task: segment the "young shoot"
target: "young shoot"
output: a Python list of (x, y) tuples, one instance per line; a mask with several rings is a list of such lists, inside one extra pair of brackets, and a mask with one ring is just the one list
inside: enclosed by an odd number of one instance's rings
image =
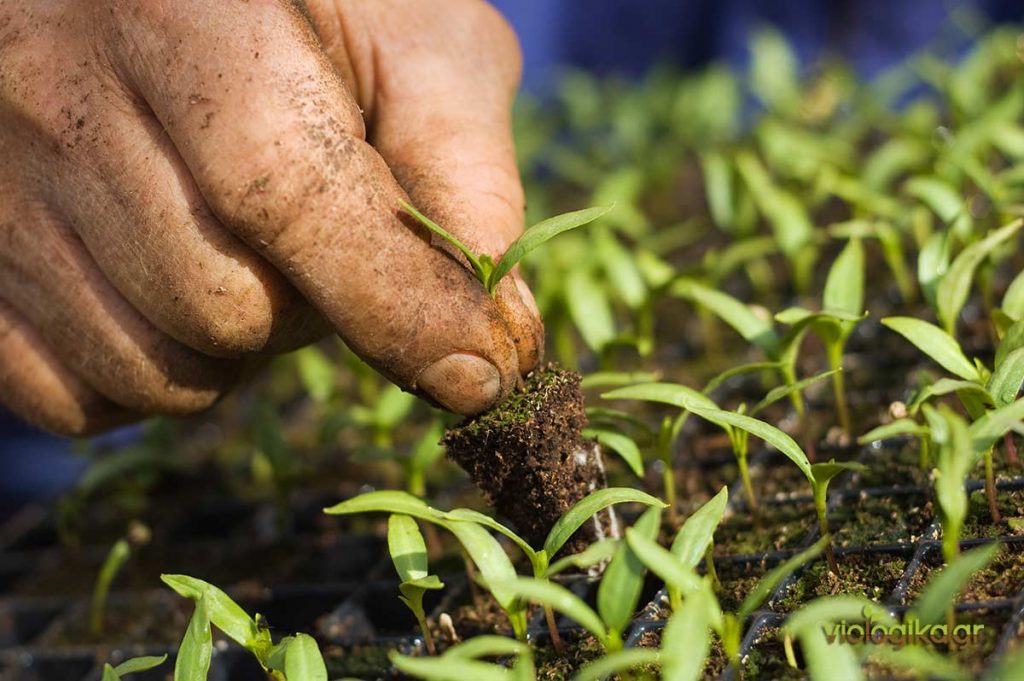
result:
[(401, 582), (399, 588), (401, 594), (400, 599), (413, 613), (421, 630), (428, 651), (432, 656), (435, 652), (433, 640), (423, 607), (423, 598), (427, 591), (443, 589), (444, 585), (438, 577), (429, 573), (426, 546), (424, 539), (415, 520), (410, 515), (394, 514), (389, 517), (388, 528), (388, 546), (391, 557)]
[(148, 656), (129, 659), (116, 666), (105, 664), (102, 672), (101, 681), (122, 681), (128, 676), (132, 674), (144, 672), (154, 669), (164, 663), (168, 657), (166, 654), (161, 656)]
[[(823, 295), (823, 311), (815, 313), (799, 308), (790, 308), (776, 315), (776, 319), (792, 327), (782, 342), (784, 363), (788, 366), (794, 365), (804, 335), (808, 329), (819, 337), (825, 347), (827, 359), (831, 369), (835, 400), (841, 426), (848, 435), (852, 433), (851, 420), (845, 394), (842, 370), (842, 359), (846, 343), (859, 321), (866, 314), (863, 309), (864, 289), (864, 252), (860, 239), (851, 238), (831, 267), (826, 282)], [(791, 368), (790, 375), (796, 371)]]
[(488, 254), (478, 254), (442, 227), (423, 214), (410, 204), (404, 200), (399, 202), (403, 209), (418, 220), (424, 226), (441, 237), (463, 254), (469, 262), (479, 281), (493, 297), (496, 293), (497, 285), (526, 255), (561, 233), (587, 224), (611, 211), (614, 206), (594, 207), (567, 213), (544, 220), (530, 227), (506, 249), (504, 254), (496, 264)]
[[(514, 592), (506, 586), (517, 576), (514, 567), (499, 543), (486, 530), (493, 530), (511, 540), (529, 559), (535, 580), (546, 582), (551, 575), (572, 566), (586, 568), (607, 560), (610, 552), (608, 545), (599, 542), (586, 551), (568, 560), (551, 562), (575, 532), (596, 514), (614, 504), (632, 502), (660, 508), (664, 506), (661, 501), (641, 491), (629, 488), (607, 488), (598, 490), (583, 498), (564, 513), (550, 530), (541, 549), (537, 550), (508, 527), (488, 516), (470, 509), (457, 509), (447, 512), (436, 509), (408, 493), (397, 491), (376, 491), (363, 494), (326, 509), (326, 513), (336, 515), (375, 512), (402, 514), (437, 525), (453, 533), (479, 569), (485, 585), (508, 616), (517, 637), (525, 640), (526, 631), (525, 609)], [(552, 617), (548, 617), (553, 639), (557, 639)]]
[(131, 557), (133, 546), (140, 546), (148, 543), (150, 536), (150, 529), (142, 523), (133, 522), (129, 528), (127, 536), (116, 541), (107, 555), (99, 571), (93, 590), (90, 608), (89, 625), (90, 630), (93, 634), (98, 636), (103, 633), (107, 601), (112, 584)]
[(814, 502), (821, 535), (826, 538), (825, 553), (831, 571), (835, 574), (839, 575), (839, 570), (834, 553), (827, 517), (827, 491), (830, 481), (838, 475), (846, 471), (864, 472), (868, 470), (863, 464), (852, 462), (836, 462), (834, 459), (825, 463), (816, 463), (811, 465), (811, 481)]
[(274, 644), (270, 630), (262, 616), (250, 617), (239, 605), (220, 589), (206, 582), (189, 576), (164, 574), (161, 580), (181, 596), (195, 601), (196, 607), (182, 642), (175, 668), (175, 679), (206, 680), (213, 651), (211, 625), (215, 626), (227, 636), (252, 654), (264, 670), (276, 681), (328, 681), (326, 666), (315, 640), (305, 633), (289, 636)]

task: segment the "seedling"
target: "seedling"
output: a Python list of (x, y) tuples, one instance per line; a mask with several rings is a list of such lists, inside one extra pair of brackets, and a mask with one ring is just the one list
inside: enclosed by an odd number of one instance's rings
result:
[(394, 514), (389, 517), (388, 528), (388, 545), (392, 560), (401, 581), (399, 588), (401, 594), (400, 599), (413, 613), (420, 627), (428, 652), (434, 655), (435, 649), (433, 640), (423, 607), (423, 597), (428, 590), (440, 590), (445, 586), (438, 577), (428, 572), (426, 544), (414, 519), (406, 515)]
[(138, 546), (148, 543), (150, 536), (150, 529), (141, 523), (132, 523), (127, 536), (115, 542), (100, 568), (93, 591), (90, 610), (89, 626), (92, 633), (98, 636), (103, 633), (107, 601), (112, 583), (131, 557), (133, 545)]
[(830, 269), (823, 294), (823, 311), (815, 314), (800, 308), (791, 308), (776, 315), (776, 319), (793, 326), (783, 343), (784, 348), (783, 355), (791, 367), (794, 362), (803, 336), (807, 329), (811, 330), (823, 341), (832, 376), (836, 404), (841, 426), (846, 433), (851, 433), (851, 422), (843, 385), (842, 358), (847, 340), (865, 313), (863, 309), (864, 287), (864, 251), (859, 239), (853, 237), (847, 244)]
[(826, 463), (815, 463), (811, 465), (811, 481), (814, 502), (821, 534), (828, 540), (825, 546), (825, 552), (831, 571), (835, 574), (839, 573), (838, 565), (835, 558), (827, 517), (827, 491), (830, 481), (838, 475), (846, 471), (863, 472), (867, 471), (867, 467), (862, 464), (854, 462), (845, 462), (837, 463), (834, 459)]
[(614, 206), (588, 208), (549, 218), (530, 227), (506, 249), (504, 254), (496, 264), (488, 254), (476, 254), (466, 245), (442, 227), (427, 217), (403, 199), (400, 203), (402, 208), (430, 230), (440, 236), (464, 255), (469, 262), (479, 281), (492, 296), (496, 294), (497, 285), (526, 255), (561, 233), (584, 225), (608, 213)]
[(606, 488), (594, 492), (578, 502), (560, 517), (548, 533), (541, 550), (535, 550), (526, 540), (509, 528), (490, 517), (469, 509), (456, 509), (447, 513), (431, 507), (421, 500), (406, 493), (395, 491), (377, 491), (367, 493), (325, 509), (326, 513), (336, 515), (372, 512), (402, 514), (435, 524), (454, 533), (479, 569), (485, 585), (508, 616), (517, 637), (525, 638), (525, 611), (515, 592), (505, 585), (516, 577), (515, 570), (501, 546), (485, 529), (494, 530), (511, 540), (529, 559), (536, 581), (544, 582), (553, 574), (571, 566), (588, 567), (608, 559), (610, 553), (608, 544), (598, 544), (574, 559), (551, 562), (577, 531), (595, 514), (616, 503), (634, 502), (662, 508), (662, 502), (640, 491), (629, 488)]
[(328, 681), (326, 667), (315, 640), (304, 633), (286, 637), (275, 644), (263, 618), (258, 614), (253, 619), (224, 592), (209, 583), (189, 576), (164, 574), (160, 578), (178, 594), (196, 602), (196, 607), (183, 640), (175, 668), (175, 679), (200, 681), (206, 679), (213, 651), (211, 625), (215, 626), (226, 635), (251, 653), (267, 673), (276, 681)]
[(160, 656), (150, 656), (133, 658), (125, 661), (114, 667), (108, 663), (104, 665), (102, 674), (101, 681), (121, 681), (129, 675), (143, 672), (151, 670), (163, 664), (167, 658), (167, 654)]

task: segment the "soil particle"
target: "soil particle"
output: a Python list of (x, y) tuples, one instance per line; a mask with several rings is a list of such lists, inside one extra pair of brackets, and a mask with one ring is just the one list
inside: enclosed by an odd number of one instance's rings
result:
[[(582, 438), (581, 431), (586, 423), (579, 374), (548, 364), (527, 376), (525, 388), (516, 389), (504, 403), (492, 411), (468, 420), (445, 435), (443, 442), (447, 447), (449, 457), (466, 470), (500, 513), (509, 519), (525, 539), (535, 546), (542, 544), (550, 528), (568, 508), (594, 490), (605, 486), (604, 470), (596, 443)], [(567, 545), (568, 552), (576, 551), (603, 534), (612, 533), (614, 521), (609, 514), (601, 514), (601, 525), (587, 523)]]

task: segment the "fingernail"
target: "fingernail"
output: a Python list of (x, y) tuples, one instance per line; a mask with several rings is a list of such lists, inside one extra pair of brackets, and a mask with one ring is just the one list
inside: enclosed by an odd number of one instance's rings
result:
[(467, 415), (479, 413), (493, 406), (499, 397), (501, 388), (499, 372), (493, 364), (477, 356), (464, 353), (453, 353), (435, 362), (422, 371), (417, 380), (417, 388), (427, 393), (442, 406), (454, 412)]
[(523, 302), (536, 318), (540, 321), (541, 315), (535, 299), (529, 287), (524, 280), (515, 275), (514, 281)]

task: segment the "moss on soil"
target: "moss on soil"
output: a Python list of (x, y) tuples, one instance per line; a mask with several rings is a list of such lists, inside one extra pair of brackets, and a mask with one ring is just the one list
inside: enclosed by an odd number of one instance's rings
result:
[(826, 560), (819, 560), (813, 563), (796, 579), (773, 609), (782, 612), (792, 612), (807, 602), (819, 597), (849, 594), (861, 596), (881, 602), (888, 598), (904, 574), (907, 563), (906, 558), (885, 554), (860, 554), (854, 555), (837, 556), (840, 571), (838, 576), (829, 570)]
[(922, 537), (934, 519), (932, 503), (922, 495), (914, 494), (889, 497), (865, 497), (844, 499), (829, 514), (829, 524), (835, 545), (843, 547), (854, 547), (884, 544), (912, 544)]

